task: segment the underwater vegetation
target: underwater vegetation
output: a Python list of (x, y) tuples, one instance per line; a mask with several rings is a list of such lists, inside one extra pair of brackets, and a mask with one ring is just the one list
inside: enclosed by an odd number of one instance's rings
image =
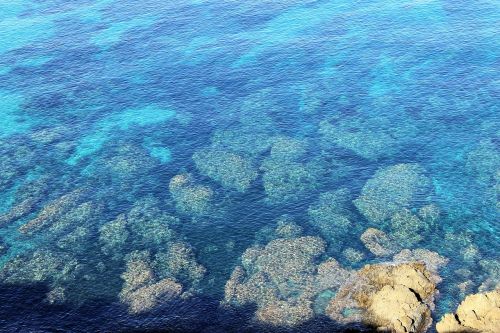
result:
[(148, 0), (20, 1), (0, 3), (0, 281), (0, 332), (89, 332), (163, 331), (170, 332), (439, 332), (500, 332), (500, 126), (497, 27), (500, 7), (492, 1), (275, 1)]

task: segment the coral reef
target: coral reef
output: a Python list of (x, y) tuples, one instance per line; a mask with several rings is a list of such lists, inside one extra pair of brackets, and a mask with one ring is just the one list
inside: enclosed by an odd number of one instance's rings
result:
[(471, 333), (475, 332), (492, 333), (496, 333), (500, 331), (500, 290), (490, 291), (492, 292), (475, 294), (467, 296), (463, 302), (458, 307), (456, 313), (452, 314), (445, 314), (436, 325), (436, 330), (440, 333), (453, 333), (464, 332)]

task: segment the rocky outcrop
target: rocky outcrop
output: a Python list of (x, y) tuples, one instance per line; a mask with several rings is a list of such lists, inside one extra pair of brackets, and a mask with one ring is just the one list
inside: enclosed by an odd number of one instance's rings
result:
[(485, 293), (469, 295), (458, 307), (456, 313), (444, 315), (435, 327), (439, 333), (449, 333), (466, 332), (471, 333), (475, 332), (494, 333), (500, 332), (500, 289)]
[(426, 269), (431, 273), (430, 277), (432, 281), (436, 284), (440, 283), (442, 280), (438, 273), (440, 269), (448, 264), (449, 259), (442, 256), (436, 252), (431, 251), (426, 249), (418, 249), (412, 250), (408, 249), (404, 249), (397, 254), (393, 257), (393, 263), (416, 262), (421, 262), (426, 265)]
[(368, 265), (358, 271), (354, 277), (340, 289), (336, 295), (330, 302), (326, 311), (327, 315), (334, 320), (343, 323), (363, 322), (382, 331), (424, 333), (432, 323), (431, 311), (434, 307), (434, 296), (437, 291), (431, 275), (423, 263), (402, 263), (400, 264), (386, 264)]

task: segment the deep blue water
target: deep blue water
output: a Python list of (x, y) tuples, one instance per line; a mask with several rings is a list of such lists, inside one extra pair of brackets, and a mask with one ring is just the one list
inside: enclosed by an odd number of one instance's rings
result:
[[(324, 257), (333, 257), (346, 267), (359, 268), (365, 264), (391, 260), (374, 256), (364, 246), (359, 237), (370, 226), (394, 235), (401, 248), (429, 249), (451, 260), (440, 272), (442, 280), (434, 318), (456, 308), (466, 294), (493, 288), (500, 278), (499, 184), (500, 180), (500, 95), (499, 56), (500, 4), (495, 1), (338, 1), (86, 0), (0, 1), (0, 281), (0, 331), (115, 331), (152, 329), (213, 332), (265, 330), (254, 325), (252, 306), (228, 310), (218, 305), (224, 298), (224, 286), (246, 249), (256, 244), (263, 246), (277, 238), (275, 230), (278, 220), (294, 221), (305, 235), (319, 236), (328, 244)], [(413, 214), (431, 204), (441, 212), (434, 222), (416, 227), (391, 223), (392, 211), (377, 220), (357, 204), (377, 178), (385, 178), (393, 166), (402, 165), (416, 170), (426, 184), (421, 190), (413, 180), (399, 179), (414, 195), (402, 205)], [(171, 277), (188, 293), (139, 314), (131, 312), (124, 294), (127, 266), (133, 251), (148, 251), (156, 278)], [(167, 263), (186, 253), (182, 269), (156, 267), (156, 256), (167, 253)], [(319, 311), (308, 330), (340, 330)], [(386, 210), (397, 194), (375, 191), (376, 204)], [(346, 248), (363, 253), (363, 259), (351, 262), (346, 255)], [(456, 286), (470, 280), (465, 294)], [(175, 244), (181, 244), (187, 252), (171, 250)]]

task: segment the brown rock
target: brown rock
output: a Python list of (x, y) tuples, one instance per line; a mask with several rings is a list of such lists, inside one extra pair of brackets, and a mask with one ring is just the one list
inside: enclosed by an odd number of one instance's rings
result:
[(367, 265), (357, 272), (356, 276), (343, 286), (328, 306), (326, 312), (328, 316), (334, 320), (344, 323), (349, 323), (361, 321), (368, 325), (377, 327), (377, 329), (398, 332), (414, 333), (425, 332), (432, 322), (430, 312), (434, 307), (434, 296), (436, 292), (436, 287), (432, 277), (432, 273), (428, 271), (423, 263), (402, 263), (400, 264), (387, 264)]
[(438, 274), (439, 269), (447, 265), (449, 261), (449, 259), (442, 256), (435, 252), (425, 249), (416, 249), (414, 250), (404, 249), (393, 257), (394, 263), (415, 262), (423, 262), (426, 266), (427, 270), (432, 273), (432, 279), (436, 284), (441, 282), (441, 279)]
[(492, 292), (469, 295), (459, 306), (455, 314), (447, 314), (443, 316), (436, 326), (438, 333), (445, 333), (466, 332), (471, 333), (475, 332), (496, 333), (500, 333), (500, 290), (490, 291)]
[(407, 287), (398, 284), (393, 286), (389, 285), (385, 285), (381, 290), (374, 294), (371, 300), (371, 304), (368, 310), (371, 316), (370, 321), (375, 324), (379, 330), (386, 330), (398, 332), (421, 332), (423, 327), (425, 327), (425, 322), (430, 316), (430, 310), (427, 305), (419, 301), (416, 294)]

